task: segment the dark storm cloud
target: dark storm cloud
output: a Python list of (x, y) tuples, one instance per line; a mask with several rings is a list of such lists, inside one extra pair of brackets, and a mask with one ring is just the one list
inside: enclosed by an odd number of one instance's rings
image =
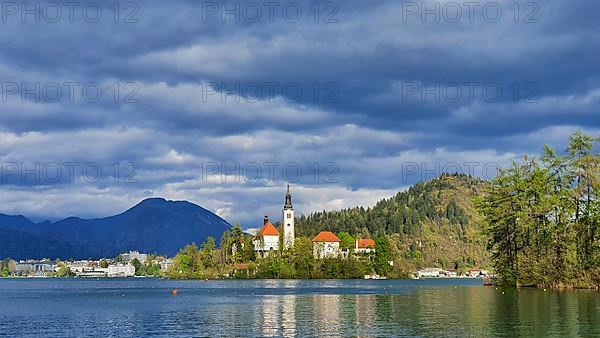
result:
[[(600, 123), (597, 106), (600, 100), (598, 3), (556, 0), (540, 2), (519, 2), (515, 13), (514, 1), (481, 1), (471, 18), (463, 2), (426, 2), (429, 9), (439, 6), (438, 16), (421, 14), (421, 2), (402, 1), (279, 2), (271, 17), (265, 2), (255, 2), (262, 10), (259, 20), (248, 2), (197, 1), (120, 3), (119, 14), (101, 2), (102, 15), (95, 23), (80, 10), (91, 2), (82, 2), (71, 21), (63, 5), (63, 17), (55, 23), (23, 14), (3, 4), (0, 59), (3, 95), (0, 107), (0, 159), (3, 163), (96, 162), (109, 169), (113, 162), (138, 164), (137, 184), (114, 183), (109, 177), (92, 184), (83, 180), (33, 183), (13, 175), (1, 183), (11, 197), (2, 201), (11, 212), (27, 213), (28, 207), (41, 217), (75, 213), (85, 203), (100, 197), (107, 205), (96, 213), (116, 211), (150, 194), (191, 199), (236, 220), (248, 220), (260, 202), (239, 202), (261, 196), (272, 209), (276, 199), (268, 196), (287, 180), (279, 173), (275, 181), (221, 182), (220, 172), (210, 179), (201, 177), (206, 163), (298, 163), (306, 172), (297, 182), (307, 198), (311, 188), (324, 197), (305, 205), (306, 211), (368, 203), (422, 179), (452, 163), (480, 163), (474, 175), (485, 176), (481, 168), (487, 163), (503, 163), (524, 153), (536, 153), (545, 142), (564, 148), (564, 138), (577, 127), (596, 132)], [(323, 167), (332, 162), (338, 166), (333, 182), (316, 181), (310, 172), (311, 164)], [(60, 189), (78, 203), (25, 203), (24, 199), (47, 201), (60, 194)], [(80, 90), (91, 83), (104, 90), (97, 103)], [(502, 7), (502, 16), (494, 22), (480, 10), (495, 5)], [(44, 88), (56, 83), (64, 90), (55, 103)], [(454, 23), (451, 16), (454, 3), (462, 9), (462, 17)], [(70, 98), (64, 83), (77, 83), (77, 89)], [(49, 3), (27, 1), (28, 6), (46, 7)], [(302, 8), (302, 16), (294, 18), (293, 8)], [(38, 84), (42, 89), (36, 93), (27, 92)]]

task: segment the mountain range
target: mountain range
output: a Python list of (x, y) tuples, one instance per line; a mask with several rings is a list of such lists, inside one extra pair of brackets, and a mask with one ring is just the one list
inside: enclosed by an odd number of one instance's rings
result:
[(23, 216), (12, 216), (0, 214), (0, 259), (10, 258), (15, 259), (80, 259), (112, 257), (129, 250), (137, 250), (141, 252), (172, 256), (182, 247), (193, 242), (199, 244), (212, 235), (218, 241), (223, 233), (232, 226), (229, 223), (215, 214), (195, 204), (185, 201), (171, 201), (160, 198), (148, 198), (120, 214), (104, 218), (86, 219), (71, 217), (55, 222), (47, 221), (36, 223)]

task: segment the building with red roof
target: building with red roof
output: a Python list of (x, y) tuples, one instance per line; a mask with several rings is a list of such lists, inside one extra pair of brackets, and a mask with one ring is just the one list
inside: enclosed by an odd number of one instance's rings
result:
[(322, 231), (316, 236), (312, 239), (313, 245), (313, 252), (316, 259), (330, 258), (334, 258), (340, 256), (340, 244), (341, 240), (333, 233), (329, 231)]
[(263, 225), (258, 231), (253, 240), (254, 249), (259, 255), (263, 257), (267, 256), (270, 252), (274, 252), (280, 250), (280, 236), (281, 238), (281, 250), (289, 250), (294, 246), (295, 236), (295, 215), (292, 203), (292, 197), (289, 184), (288, 183), (282, 215), (283, 216), (280, 229), (278, 229), (269, 221), (266, 215), (264, 219)]
[(312, 242), (341, 242), (341, 240), (333, 233), (329, 231), (321, 231), (317, 236), (313, 238)]
[(355, 241), (355, 245), (354, 252), (357, 253), (371, 253), (375, 251), (375, 241), (372, 239), (356, 239)]
[(259, 254), (264, 257), (268, 256), (270, 253), (275, 252), (279, 250), (279, 232), (275, 226), (270, 222), (266, 215), (263, 221), (263, 225), (256, 234), (253, 240), (254, 250)]

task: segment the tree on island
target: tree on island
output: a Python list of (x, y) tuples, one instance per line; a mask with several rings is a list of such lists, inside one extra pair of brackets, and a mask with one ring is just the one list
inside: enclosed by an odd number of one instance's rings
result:
[(349, 233), (345, 232), (341, 232), (337, 235), (341, 242), (340, 243), (340, 249), (353, 249), (354, 247), (355, 242), (354, 244), (355, 239)]
[(199, 254), (202, 265), (206, 268), (212, 268), (216, 265), (215, 261), (216, 245), (215, 239), (211, 236), (209, 236), (206, 242), (202, 244), (202, 248)]
[(373, 264), (376, 273), (382, 276), (387, 276), (392, 268), (389, 263), (391, 260), (391, 252), (389, 240), (386, 236), (378, 236), (375, 241), (376, 247)]
[(235, 223), (234, 227), (224, 232), (220, 242), (219, 255), (221, 264), (226, 264), (240, 262), (247, 262), (254, 261), (256, 257), (252, 241), (252, 237), (244, 233), (239, 223)]
[(486, 230), (490, 237), (489, 247), (492, 251), (498, 283), (511, 286), (576, 287), (600, 287), (600, 201), (598, 197), (600, 190), (600, 156), (592, 150), (598, 139), (578, 131), (569, 137), (568, 147), (564, 155), (559, 155), (550, 146), (545, 146), (540, 160), (525, 157), (521, 163), (514, 162), (510, 167), (502, 169), (478, 203), (481, 213), (485, 216)]

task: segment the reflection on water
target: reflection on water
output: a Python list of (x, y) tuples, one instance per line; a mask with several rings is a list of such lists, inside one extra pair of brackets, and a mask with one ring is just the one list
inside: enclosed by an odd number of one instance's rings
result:
[(314, 318), (311, 322), (314, 322), (316, 330), (320, 333), (327, 333), (330, 335), (335, 336), (339, 335), (340, 327), (340, 322), (339, 295), (318, 295), (314, 296), (311, 296), (309, 302), (312, 303)]
[(296, 322), (295, 311), (296, 295), (283, 295), (282, 298), (282, 312), (283, 312), (281, 324), (282, 326), (282, 335), (285, 337), (292, 337), (296, 336)]
[[(478, 281), (466, 280), (408, 281), (215, 281), (208, 282), (140, 280), (0, 280), (0, 336), (15, 337), (126, 337), (152, 336), (159, 337), (231, 337), (235, 336), (268, 337), (334, 337), (461, 336), (481, 337), (552, 336), (600, 336), (600, 293), (592, 291), (548, 291), (529, 289), (499, 289), (481, 286)], [(172, 289), (179, 289), (177, 297), (170, 294)]]

